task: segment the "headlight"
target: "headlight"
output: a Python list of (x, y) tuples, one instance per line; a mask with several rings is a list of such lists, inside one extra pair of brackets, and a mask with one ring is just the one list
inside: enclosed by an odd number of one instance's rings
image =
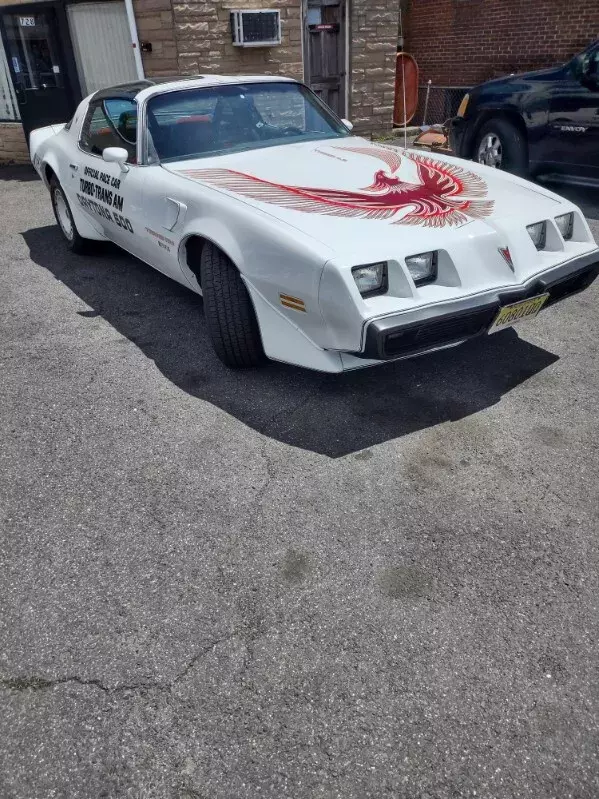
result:
[(574, 218), (574, 213), (569, 213), (555, 218), (555, 221), (560, 233), (564, 240), (571, 240), (573, 236)]
[(363, 297), (385, 293), (388, 288), (388, 274), (386, 261), (378, 263), (355, 267), (351, 270), (358, 289)]
[(458, 117), (464, 117), (467, 109), (470, 97), (467, 93), (463, 98), (458, 109), (457, 114)]
[(545, 248), (546, 240), (546, 222), (544, 221), (527, 226), (527, 230), (537, 250), (542, 250)]
[(437, 252), (433, 251), (408, 257), (404, 260), (414, 282), (417, 286), (426, 283), (434, 281), (437, 276)]

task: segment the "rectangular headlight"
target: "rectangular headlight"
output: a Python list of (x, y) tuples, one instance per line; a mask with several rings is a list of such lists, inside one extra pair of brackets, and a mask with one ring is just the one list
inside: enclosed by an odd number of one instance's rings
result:
[(351, 270), (358, 289), (363, 297), (367, 297), (385, 293), (388, 288), (388, 279), (387, 262), (381, 262), (373, 264), (355, 267)]
[(537, 250), (542, 250), (545, 248), (546, 240), (546, 228), (547, 226), (545, 221), (527, 226), (527, 230)]
[(406, 265), (415, 284), (418, 286), (435, 280), (437, 276), (437, 252), (433, 251), (408, 257), (405, 260)]
[(573, 236), (574, 220), (574, 213), (567, 213), (569, 214), (562, 215), (555, 218), (555, 221), (560, 233), (564, 240), (571, 240)]

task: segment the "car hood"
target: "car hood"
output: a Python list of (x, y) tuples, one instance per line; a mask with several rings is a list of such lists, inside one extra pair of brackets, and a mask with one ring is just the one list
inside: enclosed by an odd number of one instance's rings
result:
[(478, 85), (473, 91), (505, 86), (509, 86), (522, 83), (522, 84), (551, 81), (559, 77), (564, 72), (565, 66), (560, 64), (560, 66), (513, 74), (492, 79)]
[(359, 137), (348, 138), (287, 145), (173, 163), (164, 166), (174, 175), (203, 184), (275, 217), (321, 242), (337, 253), (380, 252), (403, 241), (416, 252), (442, 245), (444, 240), (459, 235), (462, 228), (470, 224), (468, 234), (516, 224), (519, 228), (560, 213), (561, 197), (509, 174), (451, 157), (373, 143)]

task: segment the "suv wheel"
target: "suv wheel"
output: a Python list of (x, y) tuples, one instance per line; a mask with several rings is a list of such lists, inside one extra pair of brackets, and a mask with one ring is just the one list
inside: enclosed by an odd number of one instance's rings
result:
[(474, 158), (478, 163), (524, 176), (528, 170), (528, 163), (526, 142), (522, 134), (517, 127), (507, 120), (498, 117), (490, 120), (483, 125), (476, 137), (474, 147)]

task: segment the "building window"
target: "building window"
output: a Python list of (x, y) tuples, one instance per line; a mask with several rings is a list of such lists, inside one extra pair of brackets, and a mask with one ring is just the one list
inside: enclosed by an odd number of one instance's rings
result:
[(9, 70), (2, 39), (0, 37), (0, 121), (20, 121), (20, 116), (18, 106)]

